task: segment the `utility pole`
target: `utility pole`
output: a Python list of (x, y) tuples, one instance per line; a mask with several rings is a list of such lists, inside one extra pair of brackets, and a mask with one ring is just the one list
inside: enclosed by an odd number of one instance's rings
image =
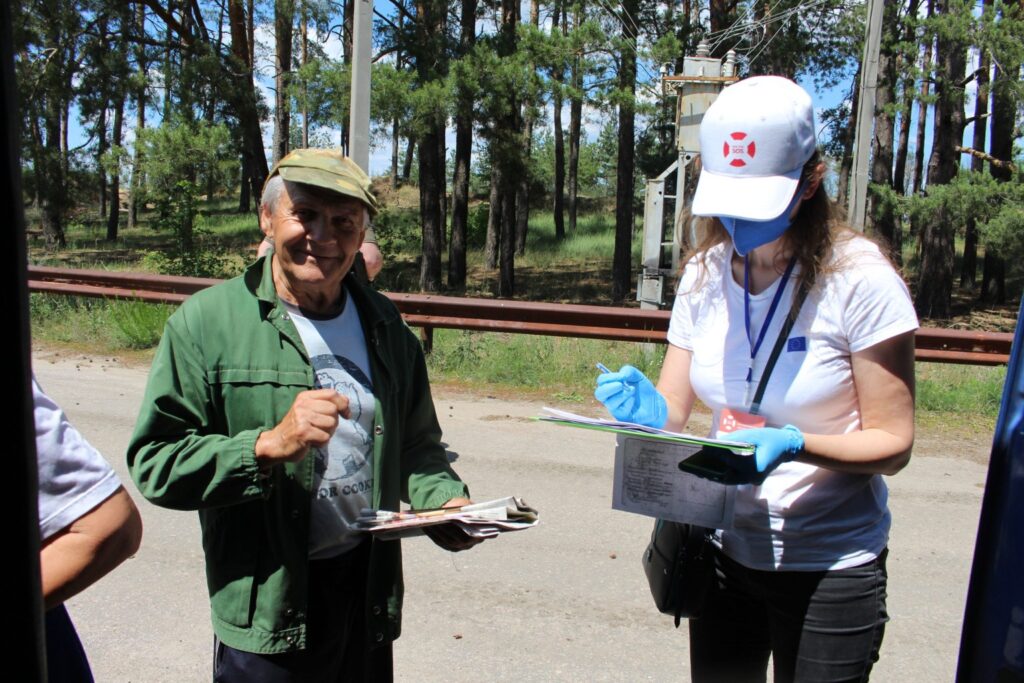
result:
[(355, 0), (353, 19), (353, 48), (350, 105), (349, 138), (349, 156), (369, 175), (370, 77), (372, 50), (372, 26), (373, 4), (372, 0)]
[(868, 0), (868, 18), (862, 63), (859, 99), (853, 161), (849, 192), (848, 215), (849, 225), (859, 231), (863, 231), (865, 226), (868, 178), (869, 156), (873, 132), (875, 101), (884, 2), (894, 0)]

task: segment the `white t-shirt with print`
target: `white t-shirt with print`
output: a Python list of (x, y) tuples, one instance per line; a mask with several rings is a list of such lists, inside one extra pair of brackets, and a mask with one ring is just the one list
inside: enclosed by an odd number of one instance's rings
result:
[(309, 552), (310, 559), (325, 559), (353, 549), (363, 539), (364, 535), (351, 529), (361, 510), (371, 506), (373, 482), (372, 454), (375, 402), (366, 344), (358, 311), (346, 291), (346, 303), (341, 314), (329, 319), (318, 319), (285, 302), (286, 307), (300, 335), (314, 370), (317, 388), (332, 388), (349, 398), (350, 419), (339, 418), (339, 423), (327, 447), (314, 449), (314, 479), (312, 492)]
[[(875, 245), (861, 236), (838, 241), (833, 262), (839, 270), (823, 275), (807, 297), (768, 382), (760, 413), (771, 427), (792, 424), (806, 433), (843, 434), (861, 429), (859, 402), (852, 378), (851, 354), (919, 327), (907, 287)], [(843, 473), (798, 462), (783, 463), (760, 485), (738, 486), (734, 529), (720, 533), (721, 548), (731, 558), (754, 569), (817, 570), (848, 568), (874, 559), (886, 545), (890, 523), (886, 485), (880, 475)], [(696, 259), (687, 264), (681, 279), (670, 322), (668, 342), (692, 352), (690, 380), (697, 397), (713, 411), (713, 437), (723, 408), (748, 411), (747, 397), (753, 393), (791, 305), (798, 272), (790, 278), (754, 362), (753, 387), (746, 385), (750, 348), (744, 322), (744, 287), (733, 279), (731, 268), (731, 244), (721, 244), (708, 251), (702, 279)], [(756, 340), (776, 290), (776, 284), (750, 298), (751, 336)]]

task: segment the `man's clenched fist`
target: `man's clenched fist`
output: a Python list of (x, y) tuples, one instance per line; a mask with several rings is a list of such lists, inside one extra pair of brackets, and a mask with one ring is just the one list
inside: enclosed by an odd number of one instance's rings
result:
[(288, 412), (277, 426), (260, 434), (255, 444), (255, 456), (262, 467), (282, 462), (293, 462), (301, 460), (311, 447), (326, 446), (339, 423), (339, 415), (347, 420), (350, 416), (348, 398), (333, 389), (306, 390), (298, 394)]

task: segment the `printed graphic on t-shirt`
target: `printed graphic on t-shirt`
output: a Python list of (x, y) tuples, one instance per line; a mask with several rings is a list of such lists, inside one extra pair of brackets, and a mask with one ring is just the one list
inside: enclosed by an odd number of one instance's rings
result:
[(335, 432), (326, 448), (316, 448), (314, 470), (318, 480), (316, 498), (332, 498), (338, 495), (365, 494), (370, 488), (372, 473), (369, 463), (372, 452), (373, 396), (370, 381), (358, 366), (345, 357), (325, 354), (313, 357), (311, 361), (315, 370), (317, 388), (332, 388), (349, 399), (350, 419), (341, 419)]

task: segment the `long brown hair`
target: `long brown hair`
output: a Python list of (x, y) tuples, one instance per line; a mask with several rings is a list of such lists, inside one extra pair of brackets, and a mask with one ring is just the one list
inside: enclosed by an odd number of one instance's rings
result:
[[(796, 216), (785, 234), (787, 245), (796, 256), (801, 268), (800, 284), (818, 282), (820, 276), (841, 266), (831, 262), (834, 246), (838, 240), (851, 238), (856, 234), (838, 219), (836, 210), (824, 187), (824, 183), (819, 182), (817, 189), (811, 197), (803, 201)], [(719, 244), (730, 241), (730, 236), (718, 219), (713, 217), (693, 217), (685, 210), (680, 218), (679, 230), (692, 223), (695, 225), (693, 242), (681, 263), (683, 268), (694, 257), (702, 267), (694, 287), (699, 288), (707, 271), (705, 260), (710, 249)], [(816, 151), (803, 167), (801, 175), (801, 188), (814, 181), (822, 160), (820, 151)], [(785, 267), (785, 263), (775, 264), (781, 274)]]

